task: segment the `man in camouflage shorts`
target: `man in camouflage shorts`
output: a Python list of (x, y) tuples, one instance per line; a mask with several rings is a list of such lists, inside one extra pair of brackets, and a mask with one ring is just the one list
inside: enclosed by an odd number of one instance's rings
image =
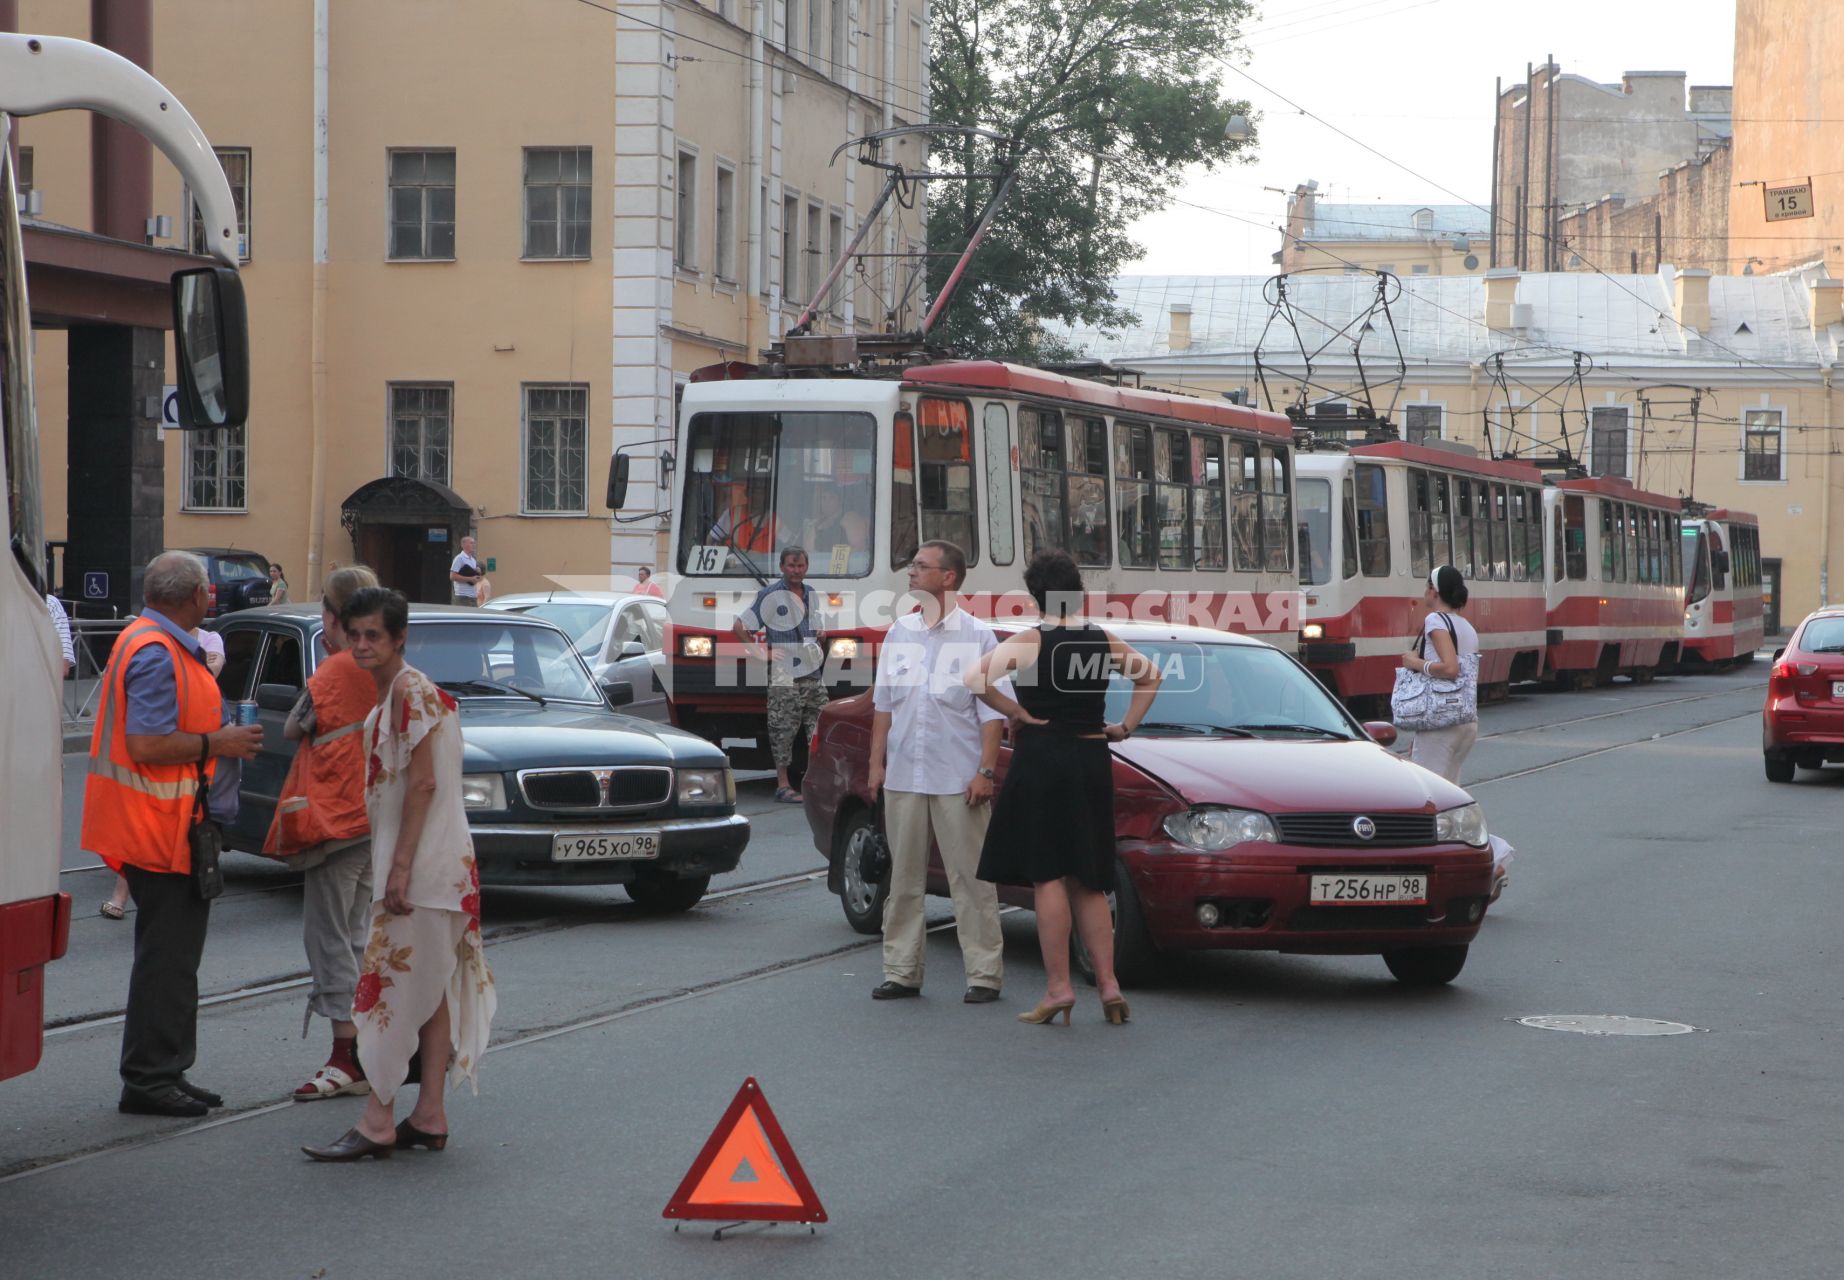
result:
[[(792, 545), (782, 548), (779, 565), (782, 578), (763, 587), (750, 607), (736, 620), (735, 631), (756, 658), (768, 664), (767, 731), (777, 775), (776, 801), (800, 804), (802, 797), (788, 777), (796, 735), (810, 736), (817, 728), (820, 711), (828, 699), (820, 676), (824, 654), (816, 639), (812, 590), (803, 581), (809, 565), (805, 549)], [(767, 643), (765, 651), (758, 641), (758, 635)]]

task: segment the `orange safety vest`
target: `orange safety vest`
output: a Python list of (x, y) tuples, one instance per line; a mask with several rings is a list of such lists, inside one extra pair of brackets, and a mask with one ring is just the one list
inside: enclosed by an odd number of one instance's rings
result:
[[(205, 665), (155, 620), (142, 615), (125, 628), (116, 643), (102, 681), (102, 696), (93, 731), (84, 800), (80, 847), (96, 853), (117, 872), (124, 863), (154, 872), (183, 874), (191, 872), (188, 833), (195, 820), (200, 771), (195, 760), (171, 765), (132, 761), (127, 750), (125, 677), (131, 658), (142, 649), (156, 644), (168, 648), (177, 684), (178, 732), (205, 735), (223, 726), (221, 692)], [(207, 787), (216, 765), (215, 758), (204, 764)]]
[(268, 855), (285, 858), (331, 840), (350, 840), (370, 833), (365, 801), (365, 778), (362, 727), (377, 698), (375, 680), (358, 667), (348, 651), (330, 656), (309, 680), (316, 725), (314, 737), (301, 743), (284, 784), (263, 851)]

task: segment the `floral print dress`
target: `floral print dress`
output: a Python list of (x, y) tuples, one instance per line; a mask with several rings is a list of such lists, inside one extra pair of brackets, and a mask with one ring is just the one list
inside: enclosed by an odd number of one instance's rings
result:
[[(457, 703), (418, 671), (407, 666), (366, 721), (366, 801), (373, 837), (373, 898), (371, 928), (353, 1003), (359, 1054), (374, 1092), (388, 1105), (403, 1082), (422, 1027), (446, 998), (450, 1017), (451, 1047), (450, 1082), (466, 1079), (477, 1093), (477, 1063), (487, 1047), (496, 1004), (495, 984), (484, 954), (479, 927), (479, 880), (461, 789), (463, 748)], [(414, 857), (407, 897), (413, 909), (401, 917), (386, 911), (383, 901), (401, 827), (412, 751), (427, 738), (431, 745), (436, 785)]]

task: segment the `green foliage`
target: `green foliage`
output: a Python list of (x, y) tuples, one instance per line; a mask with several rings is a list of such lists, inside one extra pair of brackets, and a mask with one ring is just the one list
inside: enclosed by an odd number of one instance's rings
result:
[[(1016, 166), (1019, 179), (930, 338), (970, 354), (1039, 362), (1070, 354), (1041, 330), (1041, 320), (1102, 326), (1129, 323), (1130, 316), (1114, 303), (1108, 281), (1141, 250), (1128, 233), (1133, 221), (1166, 205), (1187, 168), (1248, 160), (1252, 142), (1228, 142), (1223, 132), (1231, 114), (1249, 114), (1248, 104), (1224, 96), (1216, 57), (1231, 54), (1251, 0), (933, 0), (930, 78), (934, 123), (977, 126), (1004, 134), (1005, 142), (944, 136), (934, 146), (930, 161), (938, 171), (999, 173)], [(928, 246), (935, 254), (956, 254), (970, 241), (993, 183), (930, 183)], [(930, 296), (945, 284), (954, 258), (929, 258)]]

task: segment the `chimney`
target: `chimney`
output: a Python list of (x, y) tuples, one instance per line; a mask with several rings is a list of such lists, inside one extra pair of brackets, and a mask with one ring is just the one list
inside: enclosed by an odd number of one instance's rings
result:
[(1176, 352), (1189, 350), (1191, 343), (1191, 306), (1187, 303), (1173, 303), (1170, 307), (1170, 326), (1168, 344), (1169, 351)]
[(1674, 311), (1677, 322), (1683, 327), (1694, 331), (1700, 335), (1707, 334), (1711, 326), (1710, 297), (1710, 269), (1688, 268), (1677, 272), (1674, 283)]
[(1810, 321), (1814, 332), (1821, 332), (1831, 325), (1844, 322), (1844, 281), (1822, 277), (1813, 280), (1810, 285)]
[(1514, 311), (1520, 274), (1516, 268), (1500, 267), (1488, 269), (1485, 278), (1485, 318), (1488, 329), (1502, 331), (1514, 328)]

